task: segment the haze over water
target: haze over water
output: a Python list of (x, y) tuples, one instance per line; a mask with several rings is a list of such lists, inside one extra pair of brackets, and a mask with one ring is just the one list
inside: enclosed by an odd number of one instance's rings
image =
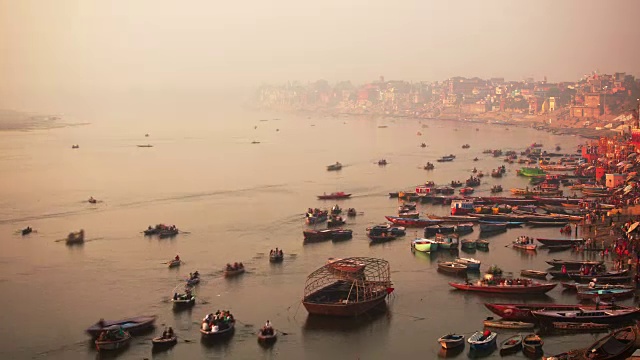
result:
[[(484, 317), (493, 315), (481, 304), (495, 299), (450, 290), (447, 281), (459, 280), (436, 272), (438, 259), (453, 258), (445, 253), (430, 258), (410, 253), (409, 241), (422, 233), (411, 229), (406, 237), (383, 245), (370, 246), (364, 229), (395, 213), (398, 201), (388, 198), (387, 192), (410, 188), (431, 179), (440, 184), (466, 179), (474, 166), (487, 174), (503, 161), (481, 153), (484, 148), (521, 149), (535, 140), (551, 150), (558, 144), (570, 153), (581, 140), (575, 137), (560, 137), (526, 128), (403, 119), (336, 118), (249, 111), (235, 107), (191, 108), (175, 112), (113, 111), (89, 125), (37, 131), (0, 133), (0, 167), (5, 186), (0, 188), (0, 229), (3, 252), (0, 256), (0, 291), (6, 295), (0, 301), (9, 330), (0, 339), (1, 358), (93, 358), (97, 356), (83, 330), (100, 318), (112, 319), (143, 314), (158, 314), (158, 324), (172, 325), (181, 336), (196, 343), (182, 343), (157, 358), (228, 356), (234, 358), (320, 359), (328, 357), (369, 359), (390, 356), (435, 356), (440, 348), (435, 339), (447, 332), (470, 333), (481, 328)], [(331, 257), (377, 256), (390, 261), (395, 290), (387, 313), (353, 322), (334, 320), (310, 321), (300, 303), (306, 276)], [(351, 241), (302, 245), (303, 213), (307, 207), (330, 207), (334, 203), (317, 201), (315, 195), (333, 191), (353, 192), (353, 199), (340, 202), (342, 207), (353, 207), (364, 213), (346, 224), (355, 234)], [(483, 261), (483, 269), (495, 263), (507, 271), (546, 268), (546, 250), (530, 256), (503, 246), (520, 234), (557, 236), (557, 229), (535, 230), (521, 228), (491, 238), (491, 251), (472, 255)], [(199, 343), (198, 326), (204, 314), (229, 308), (240, 322), (234, 337), (227, 343), (209, 348)], [(192, 310), (174, 314), (168, 301), (174, 287), (195, 269), (202, 273), (203, 281), (197, 288), (198, 302)], [(267, 318), (288, 335), (281, 337), (272, 349), (264, 350), (256, 344), (255, 332)], [(495, 182), (507, 189), (526, 184), (526, 179), (515, 177), (515, 163), (501, 180), (485, 177), (475, 195), (487, 194)], [(139, 232), (159, 222), (174, 224), (187, 233), (171, 239), (146, 238)], [(545, 339), (545, 351), (556, 352), (592, 341), (592, 335)], [(121, 357), (150, 357), (150, 335), (137, 338)], [(226, 262), (243, 261), (248, 273), (234, 279), (222, 279), (222, 270)], [(68, 247), (57, 240), (83, 227), (89, 240), (80, 247)], [(454, 163), (436, 163), (435, 171), (425, 171), (420, 166), (450, 152), (457, 155)], [(574, 303), (576, 299), (555, 289), (539, 301)], [(270, 248), (282, 247), (286, 255), (283, 264), (273, 265), (267, 261)], [(421, 212), (447, 214), (447, 206), (422, 205)], [(179, 253), (185, 265), (169, 270), (164, 263)], [(340, 172), (327, 172), (325, 166), (339, 160), (346, 166)], [(38, 231), (21, 239), (16, 231), (29, 225)], [(382, 157), (390, 162), (385, 168), (374, 163)], [(90, 195), (101, 201), (93, 206), (86, 201)], [(152, 148), (136, 148), (136, 144), (154, 144)], [(463, 143), (470, 143), (471, 149), (460, 149)], [(467, 237), (478, 238), (478, 229)], [(90, 121), (80, 116), (73, 121)]]

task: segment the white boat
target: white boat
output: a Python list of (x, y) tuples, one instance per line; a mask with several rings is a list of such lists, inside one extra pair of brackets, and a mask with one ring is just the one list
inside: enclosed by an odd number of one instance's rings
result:
[(490, 348), (496, 345), (497, 333), (495, 332), (491, 332), (487, 330), (489, 334), (486, 336), (480, 331), (475, 332), (472, 336), (468, 338), (468, 342), (472, 350), (485, 350)]
[(433, 252), (437, 250), (438, 248), (438, 242), (435, 241), (430, 239), (420, 238), (412, 241), (411, 246), (413, 250), (423, 252)]
[(473, 258), (457, 258), (454, 260), (457, 264), (458, 263), (466, 265), (468, 270), (478, 270), (480, 269), (481, 261)]

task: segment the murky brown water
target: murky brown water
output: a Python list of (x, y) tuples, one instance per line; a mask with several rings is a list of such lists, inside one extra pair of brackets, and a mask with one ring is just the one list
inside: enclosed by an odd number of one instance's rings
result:
[[(470, 333), (481, 328), (484, 317), (491, 316), (482, 303), (496, 299), (451, 290), (447, 283), (454, 278), (436, 272), (438, 260), (452, 255), (423, 256), (409, 252), (409, 244), (417, 232), (390, 243), (370, 247), (364, 229), (394, 213), (398, 202), (387, 198), (387, 192), (414, 186), (427, 180), (443, 183), (467, 178), (475, 165), (487, 174), (503, 161), (481, 154), (484, 148), (521, 149), (534, 141), (544, 143), (549, 150), (559, 144), (571, 151), (580, 140), (574, 137), (558, 137), (529, 129), (447, 122), (308, 117), (233, 110), (203, 109), (187, 112), (124, 112), (73, 120), (93, 125), (39, 131), (0, 133), (0, 230), (2, 245), (0, 256), (0, 306), (3, 310), (0, 357), (69, 359), (98, 357), (83, 330), (101, 317), (111, 319), (142, 314), (158, 314), (160, 324), (172, 325), (183, 339), (174, 349), (153, 358), (326, 359), (435, 358), (442, 354), (435, 339), (448, 332)], [(396, 291), (389, 301), (389, 312), (351, 320), (309, 318), (300, 303), (306, 276), (331, 257), (377, 256), (389, 260)], [(353, 192), (353, 198), (340, 203), (365, 213), (347, 223), (356, 235), (349, 242), (302, 245), (303, 213), (307, 207), (329, 207), (334, 203), (317, 201), (315, 195), (338, 190)], [(556, 236), (558, 230), (521, 228), (491, 238), (491, 251), (473, 254), (487, 266), (494, 263), (511, 272), (526, 268), (545, 269), (546, 250), (530, 256), (504, 246), (521, 234)], [(234, 337), (213, 347), (200, 344), (198, 328), (202, 316), (218, 309), (230, 309), (240, 322)], [(192, 310), (174, 313), (168, 300), (173, 288), (192, 271), (200, 270), (204, 281), (197, 287), (198, 303)], [(255, 332), (267, 318), (287, 334), (268, 350), (257, 345)], [(545, 350), (550, 354), (593, 341), (595, 335), (545, 338)], [(166, 240), (143, 237), (140, 231), (159, 222), (172, 223), (188, 233)], [(515, 176), (516, 165), (512, 165), (503, 179), (486, 178), (476, 194), (486, 194), (495, 182), (505, 187), (524, 186), (526, 180)], [(151, 358), (151, 334), (136, 338), (121, 358)], [(220, 272), (225, 262), (243, 261), (248, 273), (234, 279), (223, 279)], [(82, 227), (89, 239), (84, 245), (70, 248), (57, 240)], [(437, 164), (435, 171), (427, 172), (419, 166), (451, 152), (459, 156), (453, 163)], [(556, 289), (537, 301), (574, 303), (577, 299)], [(287, 255), (282, 265), (268, 263), (269, 248), (282, 247)], [(178, 269), (168, 269), (164, 263), (178, 253), (186, 263)], [(447, 207), (423, 205), (422, 212), (447, 214)], [(326, 172), (325, 166), (339, 160), (346, 166), (339, 172)], [(29, 225), (38, 232), (22, 238), (15, 231)], [(390, 161), (386, 168), (373, 164), (381, 157)], [(101, 200), (95, 206), (85, 202), (89, 195)], [(471, 149), (461, 150), (461, 144), (470, 143)], [(468, 347), (461, 353), (455, 357), (466, 358)], [(501, 330), (498, 342), (509, 335)], [(150, 142), (154, 148), (135, 147)], [(430, 145), (423, 149), (418, 146), (423, 141)], [(477, 238), (478, 230), (467, 237)]]

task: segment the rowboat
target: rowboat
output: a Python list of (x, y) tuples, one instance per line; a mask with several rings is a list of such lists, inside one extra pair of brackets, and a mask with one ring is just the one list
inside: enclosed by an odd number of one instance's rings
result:
[(571, 279), (578, 282), (590, 282), (593, 278), (600, 280), (605, 281), (609, 278), (613, 278), (623, 276), (627, 276), (629, 272), (628, 268), (620, 271), (610, 271), (602, 273), (594, 274), (590, 275), (572, 274), (570, 276)]
[(260, 342), (264, 344), (271, 344), (277, 340), (277, 331), (274, 329), (272, 329), (272, 333), (268, 334), (262, 330), (258, 331), (257, 336), (258, 342)]
[(338, 192), (334, 192), (329, 194), (317, 195), (317, 198), (320, 200), (341, 199), (345, 199), (351, 197), (352, 193)]
[[(459, 290), (487, 293), (494, 293), (508, 295), (539, 294), (543, 294), (553, 289), (558, 284), (552, 283), (535, 283), (526, 280), (522, 280), (521, 284), (516, 284), (514, 279), (514, 284), (510, 285), (503, 284), (491, 284), (486, 282), (480, 281), (474, 284), (468, 283), (453, 283), (449, 282), (449, 285)], [(523, 284), (527, 281), (527, 285)]]
[(173, 346), (177, 343), (177, 336), (173, 335), (173, 336), (167, 338), (161, 337), (163, 336), (157, 337), (152, 339), (152, 350), (154, 351), (158, 351), (167, 349)]
[(179, 232), (179, 230), (177, 228), (173, 227), (170, 228), (162, 229), (158, 231), (158, 236), (161, 238), (166, 238), (176, 236)]
[(340, 229), (333, 229), (331, 235), (331, 240), (335, 242), (340, 241), (347, 240), (352, 238), (352, 230), (339, 228)]
[(497, 333), (493, 332), (489, 332), (489, 334), (485, 336), (483, 332), (477, 331), (466, 340), (469, 342), (471, 350), (485, 350), (495, 346), (497, 337)]
[[(542, 303), (521, 304), (505, 303), (485, 303), (485, 307), (505, 320), (516, 320), (530, 322), (534, 322), (538, 319), (532, 314), (532, 311), (581, 311), (579, 310), (588, 311), (595, 310), (595, 306), (589, 306), (566, 304)], [(600, 306), (601, 309), (605, 309), (610, 308), (610, 306)]]
[(426, 227), (432, 225), (439, 224), (443, 222), (442, 220), (437, 220), (426, 218), (406, 218), (391, 216), (384, 216), (387, 220), (394, 224), (406, 227)]
[(574, 260), (570, 260), (552, 259), (554, 260), (544, 261), (551, 266), (556, 268), (560, 268), (564, 265), (567, 270), (573, 270), (571, 269), (578, 270), (582, 266), (589, 266), (589, 267), (603, 264), (603, 261)]
[(512, 243), (512, 247), (516, 249), (531, 251), (536, 251), (537, 247), (537, 245), (535, 244), (527, 244), (520, 242), (517, 240), (513, 242)]
[(546, 278), (548, 274), (547, 272), (534, 270), (521, 270), (521, 276), (528, 277), (543, 279), (547, 279)]
[(240, 267), (236, 269), (225, 269), (223, 275), (224, 273), (224, 277), (232, 277), (237, 276), (244, 273), (245, 272), (245, 268), (244, 267)]
[(102, 320), (102, 319), (93, 325), (86, 329), (86, 332), (96, 339), (102, 331), (109, 327), (116, 325), (122, 327), (126, 331), (133, 334), (140, 333), (153, 327), (157, 317), (155, 316), (138, 316), (140, 317), (135, 317), (116, 320)]
[(626, 327), (621, 329), (616, 330), (595, 342), (590, 346), (585, 349), (586, 358), (591, 359), (603, 360), (606, 359), (623, 359), (632, 354), (635, 349), (635, 343), (637, 336), (634, 327)]
[(529, 334), (524, 337), (522, 344), (523, 348), (523, 352), (534, 355), (542, 352), (542, 347), (544, 343), (542, 339), (536, 334)]
[(177, 309), (189, 307), (195, 305), (196, 297), (193, 287), (189, 286), (178, 285), (174, 288), (170, 302), (172, 303), (174, 308)]
[(507, 229), (507, 224), (505, 223), (481, 223), (480, 226), (480, 232), (493, 232), (506, 231)]
[(390, 233), (386, 233), (376, 234), (369, 233), (367, 236), (369, 237), (370, 241), (370, 243), (380, 243), (394, 240), (398, 237), (397, 236)]
[(569, 244), (565, 245), (548, 245), (544, 247), (550, 251), (548, 252), (556, 252), (560, 251), (567, 250), (573, 247), (573, 245), (572, 244)]
[(447, 349), (458, 348), (456, 347), (464, 346), (464, 337), (463, 335), (453, 334), (448, 334), (439, 338), (438, 341), (441, 344), (442, 348)]
[(178, 259), (175, 259), (168, 262), (168, 267), (170, 268), (177, 267), (181, 265), (182, 261)]
[(577, 295), (579, 299), (594, 299), (598, 298), (602, 300), (615, 299), (623, 298), (633, 296), (635, 292), (635, 289), (615, 289), (579, 289)]
[(518, 321), (496, 320), (491, 319), (493, 318), (489, 318), (483, 321), (484, 326), (489, 327), (497, 328), (512, 329), (532, 329), (536, 326), (534, 323), (522, 322)]
[(80, 244), (84, 242), (84, 231), (82, 228), (81, 230), (77, 232), (73, 232), (69, 233), (66, 239), (66, 244), (69, 245)]
[(462, 264), (467, 266), (467, 270), (477, 271), (480, 269), (481, 261), (473, 258), (456, 258), (454, 261), (457, 263)]
[(328, 258), (327, 262), (328, 268), (331, 272), (341, 274), (341, 273), (356, 274), (361, 274), (366, 266), (366, 264), (362, 262), (355, 261), (355, 260), (336, 258)]
[(458, 249), (459, 238), (457, 234), (452, 234), (446, 235), (440, 234), (436, 234), (435, 240), (438, 244), (438, 248), (441, 249)]
[[(631, 285), (609, 284), (601, 284), (589, 285), (575, 282), (571, 283), (565, 283), (561, 283), (562, 287), (568, 290), (573, 291), (595, 289), (635, 289), (635, 286)], [(608, 279), (603, 279), (604, 282)]]
[(504, 221), (484, 220), (477, 221), (481, 224), (502, 224), (506, 225), (506, 227), (510, 228), (521, 227), (526, 222), (522, 221)]
[(583, 322), (606, 323), (615, 323), (627, 320), (636, 317), (640, 311), (640, 308), (611, 309), (603, 310), (591, 310), (585, 311), (579, 308), (578, 310), (562, 311), (545, 311), (547, 310), (531, 311), (531, 313), (538, 319), (547, 322)]
[(339, 162), (334, 163), (336, 164), (332, 164), (328, 166), (327, 167), (327, 171), (334, 171), (341, 170), (342, 168), (342, 164)]
[(586, 322), (587, 323), (578, 322), (580, 323), (568, 322), (553, 322), (551, 324), (553, 328), (562, 330), (573, 331), (589, 331), (606, 330), (610, 328), (609, 324), (602, 324)]
[(414, 239), (411, 244), (411, 248), (416, 251), (423, 252), (433, 252), (437, 250), (438, 248), (438, 243), (432, 240), (428, 239)]
[(568, 222), (566, 221), (529, 221), (528, 224), (529, 225), (533, 227), (557, 227), (566, 226)]
[(523, 339), (521, 335), (515, 335), (508, 338), (501, 343), (500, 348), (500, 354), (503, 355), (514, 353), (518, 351), (522, 348), (522, 341)]
[(284, 258), (284, 254), (280, 252), (272, 252), (269, 257), (269, 261), (273, 263), (282, 262)]
[(333, 236), (334, 232), (334, 230), (330, 229), (323, 229), (321, 230), (303, 230), (304, 241), (307, 242), (314, 242), (318, 241), (331, 240)]
[(107, 339), (109, 338), (95, 340), (95, 346), (98, 351), (109, 350), (115, 350), (120, 349), (128, 345), (131, 340), (131, 336), (128, 332), (124, 331), (120, 332), (121, 328), (120, 326), (115, 325), (104, 329), (109, 334), (115, 334), (112, 336), (120, 336), (119, 338), (115, 338)]
[(475, 241), (476, 245), (476, 248), (480, 250), (489, 250), (489, 241), (479, 239)]
[(28, 227), (21, 230), (21, 235), (24, 236), (29, 234), (34, 230), (30, 227)]
[(474, 240), (464, 239), (462, 240), (461, 241), (461, 248), (464, 249), (469, 249), (467, 250), (475, 249), (476, 247), (476, 243)]
[(458, 274), (465, 274), (467, 270), (467, 266), (466, 265), (455, 262), (438, 262), (438, 270), (441, 271), (449, 273)]
[(226, 337), (227, 336), (231, 336), (234, 332), (235, 324), (235, 320), (231, 320), (226, 323), (228, 325), (226, 328), (215, 331), (213, 329), (209, 330), (205, 330), (201, 327), (200, 330), (201, 336), (203, 340), (213, 340)]

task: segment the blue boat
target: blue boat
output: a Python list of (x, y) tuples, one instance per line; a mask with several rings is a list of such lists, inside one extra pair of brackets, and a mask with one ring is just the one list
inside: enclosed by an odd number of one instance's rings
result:
[[(475, 332), (472, 336), (468, 338), (468, 341), (472, 350), (486, 350), (496, 346), (497, 333), (487, 330), (486, 329), (484, 333), (479, 331)], [(484, 334), (488, 333), (488, 335)]]
[(484, 224), (502, 224), (507, 225), (505, 226), (509, 228), (516, 227), (520, 227), (525, 224), (525, 222), (505, 221), (498, 221), (484, 220), (480, 220), (477, 222)]

